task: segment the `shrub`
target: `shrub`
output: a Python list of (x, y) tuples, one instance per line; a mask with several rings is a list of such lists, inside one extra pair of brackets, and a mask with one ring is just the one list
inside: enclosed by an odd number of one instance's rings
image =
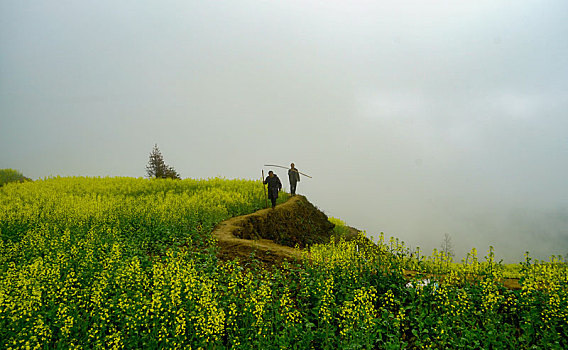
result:
[(32, 180), (26, 177), (20, 172), (16, 170), (12, 169), (0, 169), (0, 187), (8, 183), (13, 182), (19, 182), (30, 181)]

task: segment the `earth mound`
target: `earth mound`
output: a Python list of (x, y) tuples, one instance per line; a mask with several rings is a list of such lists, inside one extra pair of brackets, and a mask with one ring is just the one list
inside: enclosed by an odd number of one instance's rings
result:
[(247, 258), (253, 255), (258, 259), (267, 262), (274, 262), (292, 258), (300, 258), (301, 254), (299, 250), (292, 248), (297, 246), (301, 248), (318, 243), (328, 243), (333, 236), (334, 225), (329, 221), (327, 216), (307, 200), (305, 196), (297, 195), (273, 209), (264, 209), (251, 214), (232, 218), (217, 225), (213, 232), (214, 237), (218, 240), (219, 248), (219, 257), (223, 259)]

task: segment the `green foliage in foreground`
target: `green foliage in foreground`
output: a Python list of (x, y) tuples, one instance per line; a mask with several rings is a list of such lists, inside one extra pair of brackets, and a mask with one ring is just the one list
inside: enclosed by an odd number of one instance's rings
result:
[(568, 347), (567, 268), (561, 260), (548, 263), (527, 260), (522, 266), (522, 290), (508, 290), (501, 285), (497, 268), (490, 255), (482, 263), (473, 258), (460, 269), (452, 269), (442, 277), (430, 272), (407, 280), (403, 271), (411, 266), (431, 268), (444, 263), (439, 258), (423, 259), (408, 255), (403, 245), (392, 241), (372, 244), (362, 236), (355, 241), (313, 246), (309, 257), (300, 262), (268, 269), (251, 257), (250, 263), (218, 262), (210, 232), (216, 223), (230, 216), (243, 214), (264, 207), (261, 182), (233, 180), (171, 180), (58, 178), (0, 188), (0, 330), (1, 348), (113, 348), (296, 349), (505, 348), (526, 349), (533, 348), (562, 349)]

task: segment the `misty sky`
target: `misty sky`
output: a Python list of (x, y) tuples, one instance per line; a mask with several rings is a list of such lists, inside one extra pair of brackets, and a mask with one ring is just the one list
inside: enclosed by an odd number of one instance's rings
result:
[[(474, 246), (482, 259), (490, 244), (506, 262), (520, 262), (526, 249), (537, 259), (568, 254), (568, 113), (568, 2), (564, 0), (472, 1), (185, 1), (37, 1), (1, 0), (0, 9), (0, 168), (15, 168), (34, 179), (52, 176), (145, 176), (145, 165), (155, 142), (168, 162), (184, 177), (259, 178), (264, 164), (295, 165), (314, 179), (303, 178), (297, 190), (328, 214), (375, 235), (382, 231), (428, 252), (439, 247), (446, 232), (452, 237), (458, 261)], [(286, 170), (276, 171), (286, 181)]]

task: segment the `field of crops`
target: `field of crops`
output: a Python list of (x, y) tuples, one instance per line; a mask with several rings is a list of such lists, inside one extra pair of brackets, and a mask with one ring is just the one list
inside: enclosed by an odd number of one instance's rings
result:
[[(473, 250), (462, 264), (453, 264), (441, 254), (425, 256), (411, 252), (399, 241), (371, 243), (361, 235), (358, 240), (313, 246), (304, 260), (277, 267), (264, 266), (252, 257), (248, 262), (218, 261), (211, 232), (215, 224), (229, 217), (252, 212), (265, 206), (261, 181), (213, 179), (207, 180), (153, 180), (126, 178), (54, 178), (38, 181), (0, 187), (0, 348), (87, 348), (300, 349), (501, 348), (524, 349), (568, 349), (568, 275), (566, 262), (556, 259), (546, 262), (527, 261), (518, 267), (522, 288), (510, 291), (500, 283), (505, 270), (493, 260), (491, 249), (482, 259)], [(403, 274), (406, 269), (420, 272), (410, 279)]]

